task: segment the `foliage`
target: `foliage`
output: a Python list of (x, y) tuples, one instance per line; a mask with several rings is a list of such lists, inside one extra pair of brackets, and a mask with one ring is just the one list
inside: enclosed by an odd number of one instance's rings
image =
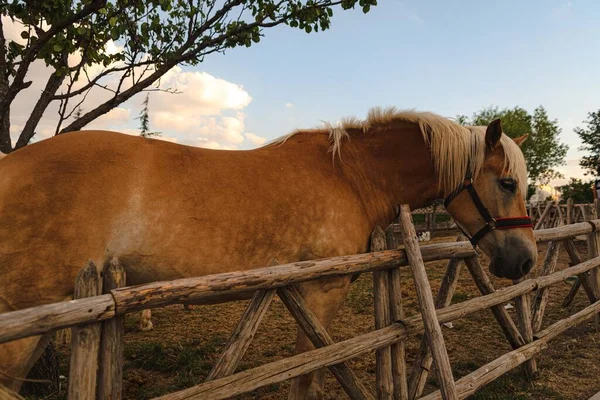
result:
[(559, 135), (561, 131), (556, 120), (550, 120), (545, 109), (541, 105), (534, 110), (533, 115), (521, 107), (500, 110), (496, 107), (485, 108), (473, 114), (471, 118), (462, 115), (457, 117), (457, 122), (463, 125), (488, 125), (493, 119), (501, 118), (504, 133), (513, 138), (528, 134), (528, 138), (521, 147), (526, 159), (530, 182), (541, 184), (547, 184), (550, 180), (563, 176), (552, 168), (565, 164), (566, 153), (568, 149), (566, 145), (559, 142)]
[[(358, 4), (366, 14), (378, 0), (118, 0), (8, 0), (0, 4), (0, 10), (4, 18), (0, 22), (0, 141), (0, 150), (7, 153), (13, 150), (10, 138), (10, 106), (18, 95), (32, 84), (25, 79), (34, 61), (42, 60), (53, 71), (18, 139), (16, 149), (25, 146), (33, 136), (39, 122), (50, 103), (59, 102), (59, 119), (56, 129), (56, 134), (77, 130), (159, 81), (161, 77), (178, 64), (197, 65), (208, 55), (240, 46), (248, 47), (259, 42), (265, 30), (280, 25), (286, 25), (309, 33), (329, 29), (334, 8), (339, 6), (344, 10), (353, 8)], [(94, 87), (100, 87), (114, 92), (113, 98), (84, 113), (65, 127), (61, 126), (85, 100), (85, 95)], [(21, 26), (21, 41), (6, 37), (4, 24), (10, 23), (9, 19)], [(111, 41), (123, 46), (122, 50), (111, 52), (105, 51)], [(108, 88), (105, 82), (109, 76), (119, 82), (115, 88)], [(94, 75), (91, 66), (103, 66), (104, 70)]]
[(585, 182), (580, 179), (575, 178), (571, 178), (570, 182), (566, 185), (561, 186), (558, 188), (561, 192), (561, 202), (566, 203), (569, 198), (573, 198), (575, 204), (586, 203), (592, 203), (594, 200), (593, 189), (593, 181), (589, 181)]
[(136, 119), (140, 119), (140, 136), (145, 137), (157, 136), (161, 136), (160, 132), (150, 132), (149, 109), (149, 94), (147, 94), (145, 99), (143, 103), (143, 108), (139, 115)]
[(585, 121), (587, 127), (583, 128), (578, 127), (574, 130), (580, 138), (584, 144), (578, 149), (590, 152), (592, 154), (581, 157), (580, 165), (587, 170), (586, 175), (600, 176), (600, 109), (597, 111), (588, 113), (589, 120)]

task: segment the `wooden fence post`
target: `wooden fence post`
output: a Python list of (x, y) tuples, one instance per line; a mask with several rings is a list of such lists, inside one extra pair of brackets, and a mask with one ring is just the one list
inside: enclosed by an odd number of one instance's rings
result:
[[(394, 400), (408, 400), (408, 395), (407, 372), (405, 350), (406, 341), (402, 340), (391, 346), (392, 371), (393, 383), (393, 392)], [(389, 288), (391, 321), (394, 323), (404, 318), (404, 314), (402, 302), (400, 267), (389, 269)], [(386, 242), (388, 250), (397, 248), (396, 239), (391, 225), (386, 228)]]
[[(224, 350), (208, 375), (206, 381), (214, 380), (234, 373), (236, 369), (248, 348), (276, 292), (276, 289), (263, 289), (255, 292), (247, 307), (241, 317)], [(278, 265), (278, 261), (274, 259), (270, 266)]]
[[(68, 399), (76, 400), (95, 400), (96, 396), (96, 389), (101, 323), (92, 323), (84, 326), (76, 326), (72, 328), (72, 337), (70, 367)], [(93, 261), (88, 261), (87, 265), (80, 271), (76, 279), (74, 295), (74, 299), (96, 296), (101, 294), (101, 279), (96, 266)]]
[(573, 216), (574, 218), (573, 212), (574, 202), (573, 198), (569, 198), (567, 201), (567, 208), (566, 217), (567, 219), (566, 224), (569, 225), (573, 223), (574, 223)]
[[(381, 329), (391, 324), (390, 317), (390, 299), (389, 290), (390, 284), (388, 271), (374, 271), (373, 276), (374, 310), (375, 314), (375, 329)], [(393, 399), (393, 383), (391, 346), (386, 346), (376, 350), (376, 379), (377, 395), (378, 399)], [(377, 226), (373, 231), (371, 235), (371, 252), (382, 251), (386, 249), (386, 236), (381, 227)]]
[[(122, 398), (122, 384), (123, 362), (124, 338), (124, 316), (122, 315), (102, 322), (99, 360), (98, 383), (98, 399), (118, 400)], [(103, 272), (103, 293), (107, 294), (113, 289), (125, 286), (126, 278), (125, 271), (117, 259), (112, 259)]]
[(216, 379), (233, 374), (238, 365), (249, 346), (276, 292), (276, 289), (264, 289), (256, 291), (244, 312), (239, 322), (231, 336), (224, 350), (206, 379), (208, 381)]
[[(530, 303), (531, 293), (527, 293), (515, 298), (515, 302), (517, 318), (522, 335), (527, 345), (533, 341), (533, 333), (531, 309), (531, 301)], [(532, 358), (525, 362), (525, 371), (528, 378), (532, 379), (537, 371), (537, 364), (534, 358)]]
[[(598, 237), (596, 232), (590, 232), (587, 236), (588, 260), (594, 258), (598, 256), (598, 245), (597, 241)], [(600, 271), (596, 268), (590, 271), (590, 273), (592, 282), (595, 287), (595, 293), (600, 293)], [(582, 213), (585, 221), (590, 221), (595, 219), (596, 214), (595, 205), (592, 210), (588, 210), (588, 208), (584, 206), (582, 209)]]
[(409, 206), (403, 203), (400, 210), (400, 216), (403, 239), (408, 260), (411, 266), (411, 270), (414, 278), (418, 302), (423, 318), (425, 333), (431, 347), (443, 399), (458, 399), (458, 396), (443, 336), (436, 312), (434, 302), (420, 249)]
[[(490, 307), (496, 320), (501, 327), (511, 346), (514, 350), (525, 345), (525, 341), (514, 322), (504, 307), (500, 305)], [(464, 261), (475, 283), (482, 295), (486, 295), (496, 292), (492, 284), (476, 256), (464, 258)]]
[(543, 227), (545, 222), (553, 207), (553, 202), (549, 200), (546, 204), (546, 207), (541, 215), (534, 228), (534, 230), (537, 230)]
[[(533, 332), (540, 331), (549, 293), (549, 288), (542, 288), (537, 291), (533, 303)], [(546, 255), (540, 276), (545, 276), (550, 275), (554, 272), (558, 258), (560, 246), (560, 241), (553, 241), (548, 244)]]
[[(308, 307), (305, 301), (295, 287), (291, 286), (277, 289), (279, 297), (311, 341), (317, 348), (333, 345), (333, 340), (314, 314)], [(346, 363), (342, 362), (329, 367), (331, 371), (351, 399), (364, 400), (374, 400), (368, 390), (360, 381)]]
[[(421, 396), (426, 383), (429, 371), (433, 362), (431, 350), (425, 338), (421, 342), (420, 349), (411, 369), (409, 385), (409, 399), (413, 400)], [(450, 305), (458, 280), (462, 260), (459, 258), (453, 258), (448, 261), (445, 274), (442, 280), (435, 302), (435, 309), (445, 308)], [(463, 235), (459, 235), (456, 241), (461, 241), (466, 239)]]

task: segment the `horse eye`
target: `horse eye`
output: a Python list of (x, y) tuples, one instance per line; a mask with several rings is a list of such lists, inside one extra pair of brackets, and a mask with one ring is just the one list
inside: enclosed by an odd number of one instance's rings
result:
[(505, 179), (501, 179), (499, 180), (500, 186), (504, 189), (509, 191), (513, 193), (516, 193), (517, 187), (517, 183), (514, 179), (506, 178)]

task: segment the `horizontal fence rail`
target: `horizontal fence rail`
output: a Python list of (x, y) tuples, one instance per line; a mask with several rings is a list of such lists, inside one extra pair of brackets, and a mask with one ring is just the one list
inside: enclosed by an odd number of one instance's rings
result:
[[(351, 398), (373, 398), (344, 362), (377, 349), (378, 364), (385, 354), (392, 361), (389, 349), (394, 349), (394, 371), (398, 371), (400, 350), (397, 346), (409, 336), (437, 329), (435, 325), (450, 322), (490, 307), (505, 332), (513, 350), (460, 379), (440, 384), (441, 390), (422, 397), (426, 399), (465, 398), (496, 378), (523, 363), (532, 371), (535, 366), (535, 355), (546, 348), (548, 342), (567, 329), (598, 314), (600, 310), (599, 273), (600, 219), (564, 225), (561, 207), (556, 207), (556, 227), (534, 231), (536, 243), (551, 242), (541, 276), (525, 280), (495, 291), (477, 259), (477, 253), (467, 240), (418, 246), (406, 205), (405, 214), (401, 230), (411, 233), (409, 240), (404, 236), (405, 249), (381, 250), (385, 245), (368, 253), (286, 264), (257, 269), (124, 287), (120, 283), (105, 287), (104, 294), (0, 314), (0, 343), (51, 332), (72, 326), (75, 330), (99, 325), (100, 321), (121, 321), (111, 328), (122, 350), (121, 316), (127, 313), (175, 304), (204, 304), (230, 301), (230, 297), (244, 295), (253, 299), (245, 314), (249, 320), (240, 322), (237, 341), (232, 341), (229, 355), (233, 361), (224, 360), (222, 368), (214, 370), (206, 383), (160, 397), (164, 399), (225, 399), (306, 374), (326, 367), (330, 368)], [(290, 285), (325, 278), (361, 274), (372, 272), (381, 279), (379, 304), (381, 315), (374, 331), (336, 343), (308, 310), (300, 295)], [(414, 278), (416, 264), (422, 266), (422, 262), (415, 262), (415, 257), (425, 262), (448, 259), (449, 267), (464, 261), (483, 295), (455, 304), (445, 303), (434, 310), (426, 274), (420, 275), (425, 291), (420, 299), (430, 305), (428, 313), (404, 318), (400, 301), (384, 293), (388, 284), (393, 288), (393, 273), (399, 273), (398, 267), (411, 266)], [(278, 295), (305, 331), (312, 330), (316, 349), (234, 374), (238, 358), (242, 358), (252, 336), (274, 295)], [(577, 275), (588, 295), (591, 305), (571, 316), (540, 330), (548, 287)], [(520, 333), (502, 306), (513, 299), (518, 303), (532, 298), (536, 295), (534, 309), (539, 313), (518, 322), (529, 323), (528, 334)], [(406, 375), (401, 382), (394, 382), (377, 372), (378, 397), (385, 392), (385, 398), (402, 383), (402, 392), (406, 395)], [(559, 243), (563, 244), (573, 262), (569, 268), (554, 272)], [(587, 236), (588, 260), (582, 262), (571, 239), (583, 235)], [(122, 365), (110, 359), (105, 370), (114, 374), (114, 392), (119, 393)], [(388, 301), (395, 301), (398, 309), (383, 311)], [(113, 259), (115, 274), (125, 274), (117, 261)], [(587, 219), (598, 218), (582, 209)], [(109, 348), (115, 344), (103, 341), (102, 346)], [(399, 279), (393, 292), (400, 293)], [(103, 322), (102, 331), (108, 330), (108, 322)], [(411, 395), (420, 396), (422, 387)]]
[[(0, 343), (49, 332), (77, 325), (103, 320), (134, 311), (186, 302), (217, 300), (225, 295), (255, 291), (260, 289), (281, 287), (320, 278), (364, 273), (395, 267), (408, 265), (406, 253), (403, 249), (398, 249), (304, 262), (293, 263), (247, 271), (219, 274), (139, 285), (112, 290), (111, 294), (46, 305), (0, 314)], [(424, 262), (453, 258), (462, 258), (477, 255), (468, 240), (451, 243), (441, 243), (421, 246), (421, 250)], [(538, 243), (566, 239), (600, 230), (600, 219), (533, 232)]]
[[(224, 399), (305, 374), (321, 368), (336, 364), (406, 339), (408, 335), (420, 334), (425, 330), (422, 315), (415, 315), (378, 330), (322, 348), (303, 353), (238, 373), (158, 398), (162, 400), (189, 399)], [(570, 276), (588, 271), (593, 268), (600, 266), (600, 257), (585, 262), (578, 266), (566, 269), (549, 276), (526, 280), (516, 285), (501, 289), (491, 294), (471, 299), (436, 310), (437, 318), (440, 323), (447, 323), (493, 306), (503, 304), (519, 296), (559, 282)], [(597, 309), (598, 303), (592, 309)]]

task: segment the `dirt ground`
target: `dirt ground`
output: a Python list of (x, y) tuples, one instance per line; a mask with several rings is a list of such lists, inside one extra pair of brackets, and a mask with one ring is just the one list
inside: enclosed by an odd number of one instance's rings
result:
[[(203, 382), (247, 305), (247, 301), (211, 306), (198, 306), (186, 312), (181, 305), (153, 310), (154, 330), (143, 333), (137, 328), (139, 313), (126, 316), (126, 341), (124, 379), (124, 399), (147, 399), (189, 387)], [(600, 391), (600, 336), (592, 320), (567, 331), (552, 342), (549, 348), (537, 358), (539, 374), (532, 382), (526, 380), (520, 367), (513, 370), (477, 393), (470, 399), (587, 399)], [(452, 328), (442, 327), (456, 380), (511, 350), (507, 342), (488, 309), (454, 322)], [(296, 330), (293, 320), (279, 299), (275, 298), (238, 370), (244, 370), (292, 355)], [(364, 274), (354, 283), (350, 294), (341, 311), (335, 319), (330, 330), (333, 338), (337, 342), (374, 330), (371, 274)], [(563, 282), (551, 288), (543, 327), (576, 312), (589, 304), (583, 290), (579, 291), (573, 303), (567, 308), (560, 306), (571, 286), (571, 282)], [(351, 367), (374, 392), (375, 380), (375, 357), (373, 352), (349, 362)], [(290, 382), (282, 382), (235, 398), (240, 399), (286, 399)], [(453, 303), (460, 302), (480, 295), (463, 264)], [(408, 316), (417, 313), (416, 297), (409, 269), (405, 267), (402, 272), (404, 308)], [(444, 273), (446, 261), (428, 263), (427, 268), (432, 287), (436, 292)], [(328, 372), (325, 387), (326, 399), (347, 398), (333, 376)], [(406, 343), (409, 368), (421, 341), (421, 336), (412, 338)], [(68, 377), (68, 346), (58, 344), (62, 374)], [(561, 249), (557, 270), (566, 268), (569, 262), (566, 252)], [(425, 394), (438, 389), (434, 374), (429, 377)], [(539, 247), (539, 260), (534, 276), (539, 271), (546, 252), (546, 246)], [(508, 286), (511, 282), (491, 277), (496, 288)], [(578, 250), (585, 260), (586, 254), (584, 243), (577, 243)], [(49, 398), (55, 399), (67, 398), (64, 386), (61, 392)], [(452, 237), (438, 238), (434, 240), (451, 241)], [(481, 260), (487, 269), (487, 260), (483, 256)], [(510, 312), (514, 317), (514, 308)]]

